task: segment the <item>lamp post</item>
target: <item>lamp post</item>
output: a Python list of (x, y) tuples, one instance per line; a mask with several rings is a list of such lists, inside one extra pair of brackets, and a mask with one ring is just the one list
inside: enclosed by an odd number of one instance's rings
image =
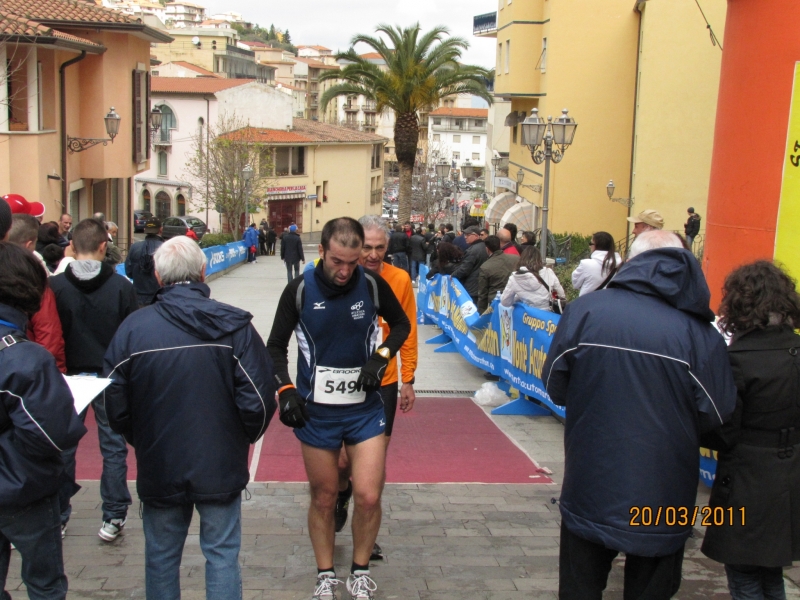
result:
[(83, 138), (67, 137), (67, 146), (70, 153), (80, 152), (102, 143), (105, 147), (109, 141), (113, 143), (114, 138), (118, 135), (121, 118), (115, 111), (114, 107), (111, 107), (109, 112), (104, 118), (106, 131), (109, 138)]
[(628, 198), (614, 197), (613, 196), (615, 189), (615, 185), (612, 178), (609, 182), (606, 187), (607, 194), (609, 199), (613, 202), (617, 202), (629, 208), (634, 204), (634, 198), (632, 197)]
[(468, 158), (461, 167), (461, 173), (465, 181), (467, 181), (472, 178), (473, 178), (474, 174), (474, 167)]
[(568, 110), (564, 109), (561, 116), (554, 121), (550, 116), (544, 121), (538, 116), (538, 109), (534, 108), (529, 116), (521, 124), (522, 134), (521, 141), (529, 150), (534, 163), (539, 164), (545, 163), (544, 188), (542, 210), (541, 255), (543, 263), (546, 259), (547, 245), (547, 228), (549, 205), (549, 190), (550, 162), (560, 163), (567, 148), (572, 144), (578, 123), (568, 115)]
[(158, 107), (153, 107), (149, 119), (149, 126), (151, 137), (151, 145), (155, 144), (157, 134), (161, 128), (163, 119), (163, 114)]
[(250, 184), (253, 174), (253, 169), (248, 163), (242, 170), (242, 177), (244, 181), (245, 187), (245, 228), (249, 226), (249, 204), (250, 188)]

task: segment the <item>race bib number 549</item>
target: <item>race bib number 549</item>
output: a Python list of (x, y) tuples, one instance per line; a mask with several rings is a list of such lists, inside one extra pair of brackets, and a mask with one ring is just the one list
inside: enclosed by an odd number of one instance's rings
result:
[(317, 366), (315, 373), (314, 402), (322, 404), (341, 405), (363, 403), (366, 399), (366, 394), (357, 383), (362, 368), (336, 368)]

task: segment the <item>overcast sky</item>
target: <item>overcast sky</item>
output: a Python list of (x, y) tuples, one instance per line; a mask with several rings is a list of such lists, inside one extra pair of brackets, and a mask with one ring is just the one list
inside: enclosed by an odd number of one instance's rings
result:
[(289, 0), (266, 2), (262, 0), (194, 0), (207, 7), (208, 14), (232, 11), (241, 13), (246, 20), (267, 28), (271, 24), (282, 30), (288, 29), (294, 45), (321, 45), (336, 50), (346, 50), (354, 34), (373, 34), (377, 23), (406, 26), (418, 21), (424, 30), (440, 24), (449, 28), (451, 34), (465, 38), (471, 46), (464, 54), (464, 62), (492, 68), (495, 60), (494, 38), (477, 38), (472, 35), (473, 16), (497, 10), (497, 0)]

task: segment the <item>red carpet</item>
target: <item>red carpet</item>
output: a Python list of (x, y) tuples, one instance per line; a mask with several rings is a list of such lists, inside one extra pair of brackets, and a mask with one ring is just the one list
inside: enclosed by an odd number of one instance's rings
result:
[[(552, 483), (551, 479), (537, 471), (536, 465), (499, 430), (481, 408), (467, 398), (419, 398), (409, 414), (397, 413), (387, 464), (387, 483)], [(256, 481), (276, 481), (303, 482), (307, 481), (300, 452), (300, 444), (290, 429), (283, 426), (275, 417), (264, 438), (256, 477)]]
[[(419, 398), (410, 414), (397, 413), (387, 465), (387, 483), (476, 483), (499, 484), (530, 483), (543, 484), (552, 483), (551, 479), (538, 471), (536, 465), (499, 430), (481, 408), (467, 398)], [(263, 440), (255, 481), (298, 482), (307, 481), (300, 451), (300, 445), (290, 428), (283, 426), (275, 415)], [(102, 471), (102, 463), (93, 412), (89, 410), (86, 421), (88, 432), (81, 442), (77, 454), (77, 480), (98, 480)], [(128, 466), (128, 480), (135, 480), (136, 470), (133, 449), (129, 447)]]

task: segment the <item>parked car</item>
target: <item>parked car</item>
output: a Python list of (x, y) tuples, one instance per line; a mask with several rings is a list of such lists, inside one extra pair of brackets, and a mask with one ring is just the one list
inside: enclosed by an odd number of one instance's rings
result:
[(137, 233), (144, 232), (145, 221), (153, 216), (151, 212), (146, 210), (133, 210), (134, 226), (134, 232)]
[(162, 224), (162, 236), (165, 240), (176, 236), (185, 235), (189, 229), (193, 230), (199, 241), (203, 236), (206, 231), (206, 224), (198, 218), (193, 216), (173, 216), (165, 219)]

